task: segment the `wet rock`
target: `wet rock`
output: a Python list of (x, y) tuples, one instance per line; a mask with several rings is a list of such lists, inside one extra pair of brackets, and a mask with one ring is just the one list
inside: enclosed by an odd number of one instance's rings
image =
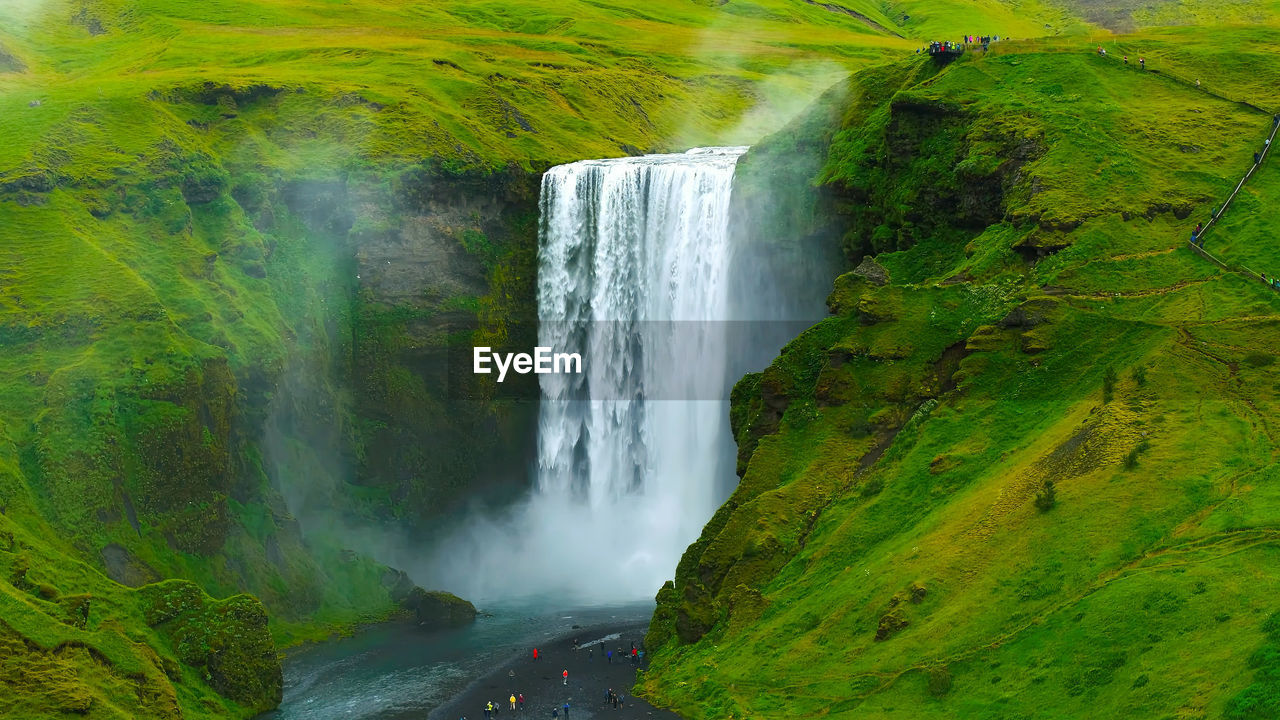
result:
[(473, 604), (448, 592), (440, 591), (428, 591), (415, 585), (404, 571), (388, 568), (382, 579), (383, 586), (387, 588), (393, 600), (405, 610), (411, 613), (418, 624), (430, 627), (450, 627), (468, 624), (476, 619), (477, 611)]
[(407, 609), (412, 610), (418, 624), (430, 627), (450, 627), (463, 625), (474, 622), (477, 612), (473, 604), (448, 592), (440, 591), (427, 591), (415, 586), (403, 605)]
[(869, 282), (877, 286), (882, 286), (887, 284), (890, 280), (888, 270), (878, 263), (870, 256), (865, 256), (862, 261), (852, 272), (852, 274), (865, 279)]
[(137, 587), (158, 581), (160, 577), (151, 567), (137, 558), (128, 549), (118, 544), (112, 543), (103, 547), (100, 553), (106, 573), (112, 580), (130, 587)]
[(1043, 305), (1027, 303), (1019, 306), (1010, 311), (998, 324), (1003, 328), (1033, 328), (1046, 321)]
[[(381, 579), (382, 586), (387, 589), (393, 601), (402, 605), (413, 589), (416, 587), (406, 572), (392, 568), (387, 568)], [(353, 561), (355, 557), (355, 552), (343, 549), (344, 562), (350, 561), (345, 559), (346, 553), (350, 553)]]

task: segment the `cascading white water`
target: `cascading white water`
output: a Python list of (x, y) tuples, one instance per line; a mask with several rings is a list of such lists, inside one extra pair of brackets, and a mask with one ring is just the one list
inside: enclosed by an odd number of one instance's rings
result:
[(566, 537), (565, 553), (609, 553), (598, 561), (618, 564), (625, 577), (612, 579), (649, 596), (672, 572), (682, 550), (695, 539), (721, 499), (715, 495), (732, 449), (728, 427), (726, 333), (730, 253), (729, 208), (734, 166), (746, 148), (710, 148), (681, 154), (585, 161), (553, 168), (543, 176), (538, 298), (541, 345), (581, 354), (585, 361), (583, 375), (543, 374), (536, 505), (558, 505), (579, 515), (580, 537)]
[[(729, 390), (742, 373), (763, 368), (786, 340), (820, 317), (826, 274), (783, 281), (777, 266), (804, 266), (804, 252), (777, 255), (777, 245), (735, 243), (730, 230), (730, 204), (736, 163), (746, 147), (695, 149), (686, 153), (576, 162), (551, 169), (543, 176), (538, 280), (539, 345), (582, 356), (582, 374), (542, 374), (536, 485), (529, 497), (505, 512), (470, 514), (430, 563), (433, 580), (479, 602), (516, 596), (545, 596), (556, 603), (573, 604), (651, 599), (734, 485), (734, 443), (729, 427)], [(798, 318), (806, 322), (779, 326), (776, 321)]]

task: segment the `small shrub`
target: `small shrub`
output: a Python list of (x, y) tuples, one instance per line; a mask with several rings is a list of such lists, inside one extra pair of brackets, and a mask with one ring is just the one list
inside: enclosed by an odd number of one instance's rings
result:
[(848, 432), (851, 437), (858, 438), (863, 438), (869, 436), (872, 432), (872, 428), (870, 423), (867, 419), (863, 418), (851, 422), (848, 427)]
[(1115, 387), (1118, 377), (1116, 372), (1113, 367), (1108, 366), (1104, 372), (1103, 381), (1103, 399), (1104, 403), (1110, 403), (1113, 399)]
[(1035, 507), (1042, 512), (1046, 512), (1052, 509), (1056, 504), (1056, 494), (1055, 485), (1052, 480), (1045, 480), (1041, 490), (1036, 493), (1034, 501)]
[(1145, 366), (1136, 366), (1131, 373), (1132, 378), (1137, 386), (1141, 387), (1145, 386), (1147, 379)]
[(82, 629), (87, 629), (91, 603), (91, 595), (81, 594), (64, 597), (61, 601), (65, 614), (62, 621), (67, 624)]
[(180, 187), (183, 197), (188, 203), (197, 204), (210, 202), (218, 197), (228, 187), (230, 180), (228, 173), (220, 167), (202, 159), (197, 159), (190, 162), (180, 177)]
[(1127, 470), (1133, 470), (1137, 466), (1139, 456), (1149, 448), (1149, 442), (1144, 438), (1139, 444), (1129, 451), (1124, 460), (1124, 468)]
[(883, 489), (884, 486), (882, 478), (876, 477), (863, 484), (860, 490), (860, 494), (864, 497), (870, 497), (879, 494)]
[(947, 694), (951, 690), (953, 683), (953, 678), (948, 668), (944, 667), (940, 667), (931, 669), (928, 674), (928, 689), (930, 694), (934, 697), (941, 697)]
[(29, 561), (25, 555), (20, 555), (15, 558), (12, 566), (9, 580), (10, 584), (16, 588), (24, 590), (30, 589), (33, 586), (27, 577), (27, 573), (30, 566)]
[(883, 641), (888, 639), (898, 632), (907, 627), (910, 623), (900, 609), (894, 609), (880, 618), (875, 637), (875, 641)]
[(1243, 357), (1243, 362), (1247, 365), (1256, 368), (1266, 367), (1274, 364), (1276, 359), (1274, 355), (1258, 352), (1252, 352)]
[(267, 179), (262, 173), (250, 172), (238, 175), (231, 189), (231, 194), (234, 200), (247, 212), (254, 213), (260, 210), (266, 203), (268, 199), (269, 183)]

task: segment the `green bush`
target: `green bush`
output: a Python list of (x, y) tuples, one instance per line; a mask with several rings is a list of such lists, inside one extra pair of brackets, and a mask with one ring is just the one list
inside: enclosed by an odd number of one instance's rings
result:
[(1252, 352), (1243, 357), (1243, 362), (1247, 365), (1256, 368), (1266, 367), (1275, 363), (1275, 356), (1271, 354), (1256, 352)]
[(1045, 480), (1041, 490), (1036, 493), (1034, 500), (1035, 507), (1042, 512), (1046, 512), (1052, 509), (1056, 504), (1056, 494), (1055, 485), (1052, 480)]
[(1131, 373), (1132, 378), (1137, 386), (1141, 387), (1145, 386), (1147, 380), (1146, 373), (1146, 368), (1143, 366), (1136, 366)]
[(1254, 682), (1245, 688), (1228, 702), (1224, 714), (1227, 720), (1250, 720), (1280, 717), (1280, 613), (1272, 614), (1263, 625), (1268, 641), (1251, 656), (1249, 664), (1255, 671)]
[(1104, 372), (1103, 381), (1103, 403), (1110, 403), (1113, 399), (1115, 387), (1118, 377), (1116, 372), (1113, 367), (1108, 366)]
[(1137, 467), (1139, 456), (1149, 448), (1149, 440), (1143, 439), (1134, 448), (1129, 451), (1124, 460), (1124, 468), (1131, 471)]
[(934, 697), (941, 697), (947, 694), (951, 690), (953, 683), (953, 679), (948, 667), (932, 668), (928, 674), (928, 689), (930, 694)]
[(191, 162), (182, 174), (180, 184), (183, 197), (189, 203), (207, 203), (217, 198), (229, 186), (229, 177), (225, 170), (204, 160), (196, 160)]

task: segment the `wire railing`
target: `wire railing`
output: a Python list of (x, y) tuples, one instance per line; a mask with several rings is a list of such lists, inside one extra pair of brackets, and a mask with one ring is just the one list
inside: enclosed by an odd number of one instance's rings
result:
[(1273, 117), (1269, 135), (1261, 150), (1255, 157), (1255, 161), (1245, 173), (1224, 202), (1188, 244), (1197, 253), (1225, 269), (1240, 273), (1252, 279), (1271, 284), (1263, 274), (1254, 271), (1242, 265), (1230, 265), (1203, 248), (1205, 236), (1218, 222), (1247, 182), (1261, 167), (1268, 157), (1280, 126), (1280, 113)]

